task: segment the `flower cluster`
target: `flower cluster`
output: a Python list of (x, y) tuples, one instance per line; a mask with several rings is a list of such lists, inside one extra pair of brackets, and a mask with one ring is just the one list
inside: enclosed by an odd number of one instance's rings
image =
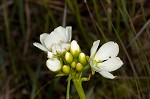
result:
[(72, 40), (71, 42), (72, 34), (72, 27), (69, 26), (69, 27), (64, 28), (60, 26), (55, 29), (50, 34), (46, 33), (41, 34), (40, 36), (40, 40), (41, 44), (39, 43), (33, 43), (33, 45), (46, 52), (47, 54), (48, 59), (46, 62), (47, 67), (52, 71), (57, 73), (59, 75), (69, 75), (75, 73), (81, 72), (88, 68), (91, 68), (92, 72), (93, 75), (95, 71), (99, 73), (104, 77), (107, 78), (112, 79), (116, 78), (109, 72), (117, 70), (119, 68), (123, 65), (123, 63), (119, 57), (117, 57), (117, 56), (119, 52), (119, 47), (117, 43), (111, 41), (106, 43), (103, 45), (98, 49), (98, 48), (100, 41), (100, 40), (95, 41), (92, 46), (90, 54), (91, 54), (90, 57), (84, 54), (81, 49), (77, 42), (78, 41)]
[(51, 58), (51, 53), (48, 52), (48, 58), (49, 58), (46, 62), (47, 67), (52, 71), (56, 72), (60, 75), (69, 75), (70, 72), (80, 72), (84, 69), (83, 68), (87, 63), (87, 58), (85, 54), (81, 52), (81, 50), (79, 46), (75, 40), (73, 40), (70, 45), (70, 49), (65, 51), (65, 53), (61, 55), (55, 56), (55, 58)]

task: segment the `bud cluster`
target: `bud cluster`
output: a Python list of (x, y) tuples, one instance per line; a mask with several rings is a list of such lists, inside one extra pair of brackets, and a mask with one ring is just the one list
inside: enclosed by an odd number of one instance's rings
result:
[(78, 72), (82, 72), (85, 65), (87, 65), (88, 60), (87, 62), (87, 56), (82, 52), (81, 51), (80, 47), (74, 39), (71, 43), (70, 48), (63, 56), (63, 57), (60, 58), (63, 60), (63, 64), (61, 68), (61, 72), (67, 75), (71, 72), (74, 71)]

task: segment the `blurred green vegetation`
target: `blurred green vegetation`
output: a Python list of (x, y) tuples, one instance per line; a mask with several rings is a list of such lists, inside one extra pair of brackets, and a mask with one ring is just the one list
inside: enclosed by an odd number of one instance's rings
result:
[[(88, 0), (85, 2), (86, 0), (54, 0), (1, 0), (0, 3), (0, 72), (0, 99), (65, 99), (66, 89), (66, 77), (59, 78), (55, 77), (55, 74), (49, 71), (45, 64), (47, 58), (45, 53), (38, 49), (33, 46), (33, 42), (39, 42), (39, 35), (45, 32), (49, 33), (54, 30), (54, 28), (61, 25), (66, 26), (72, 26), (73, 30), (73, 35), (72, 39), (76, 39), (79, 43), (84, 53), (89, 54), (92, 43), (96, 40), (100, 39), (102, 44), (108, 41), (114, 41), (118, 43), (120, 47), (119, 57), (123, 60), (124, 64), (121, 68), (112, 73), (119, 76), (113, 80), (106, 79), (97, 73), (93, 76), (89, 82), (84, 82), (83, 86), (89, 99), (150, 99), (150, 30), (150, 5), (149, 0)], [(78, 96), (72, 84), (71, 87), (71, 99), (78, 99)]]

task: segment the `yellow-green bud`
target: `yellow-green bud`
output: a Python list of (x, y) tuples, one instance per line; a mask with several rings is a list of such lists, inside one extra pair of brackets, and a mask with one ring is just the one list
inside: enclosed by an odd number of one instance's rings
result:
[(68, 65), (64, 65), (62, 68), (63, 73), (68, 74), (70, 73), (70, 67)]
[(70, 64), (73, 60), (73, 57), (71, 53), (70, 52), (66, 52), (65, 57), (66, 62)]
[(74, 68), (76, 67), (76, 62), (74, 60), (71, 64), (71, 67)]
[(79, 54), (81, 51), (80, 47), (74, 39), (71, 43), (70, 50), (71, 54), (76, 58), (80, 55)]
[(79, 56), (79, 61), (82, 65), (86, 65), (87, 64), (86, 55), (84, 53), (80, 53)]
[(83, 65), (81, 63), (77, 63), (76, 66), (76, 70), (79, 72), (83, 70)]

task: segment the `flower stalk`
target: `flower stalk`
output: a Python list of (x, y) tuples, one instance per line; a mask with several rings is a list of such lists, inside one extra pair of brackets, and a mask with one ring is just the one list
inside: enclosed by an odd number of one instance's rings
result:
[(69, 99), (70, 91), (70, 83), (71, 79), (68, 79), (67, 88), (66, 99)]
[(72, 80), (77, 91), (80, 98), (81, 99), (86, 99), (86, 97), (82, 86), (82, 82), (81, 79), (79, 79), (75, 77), (72, 79)]

